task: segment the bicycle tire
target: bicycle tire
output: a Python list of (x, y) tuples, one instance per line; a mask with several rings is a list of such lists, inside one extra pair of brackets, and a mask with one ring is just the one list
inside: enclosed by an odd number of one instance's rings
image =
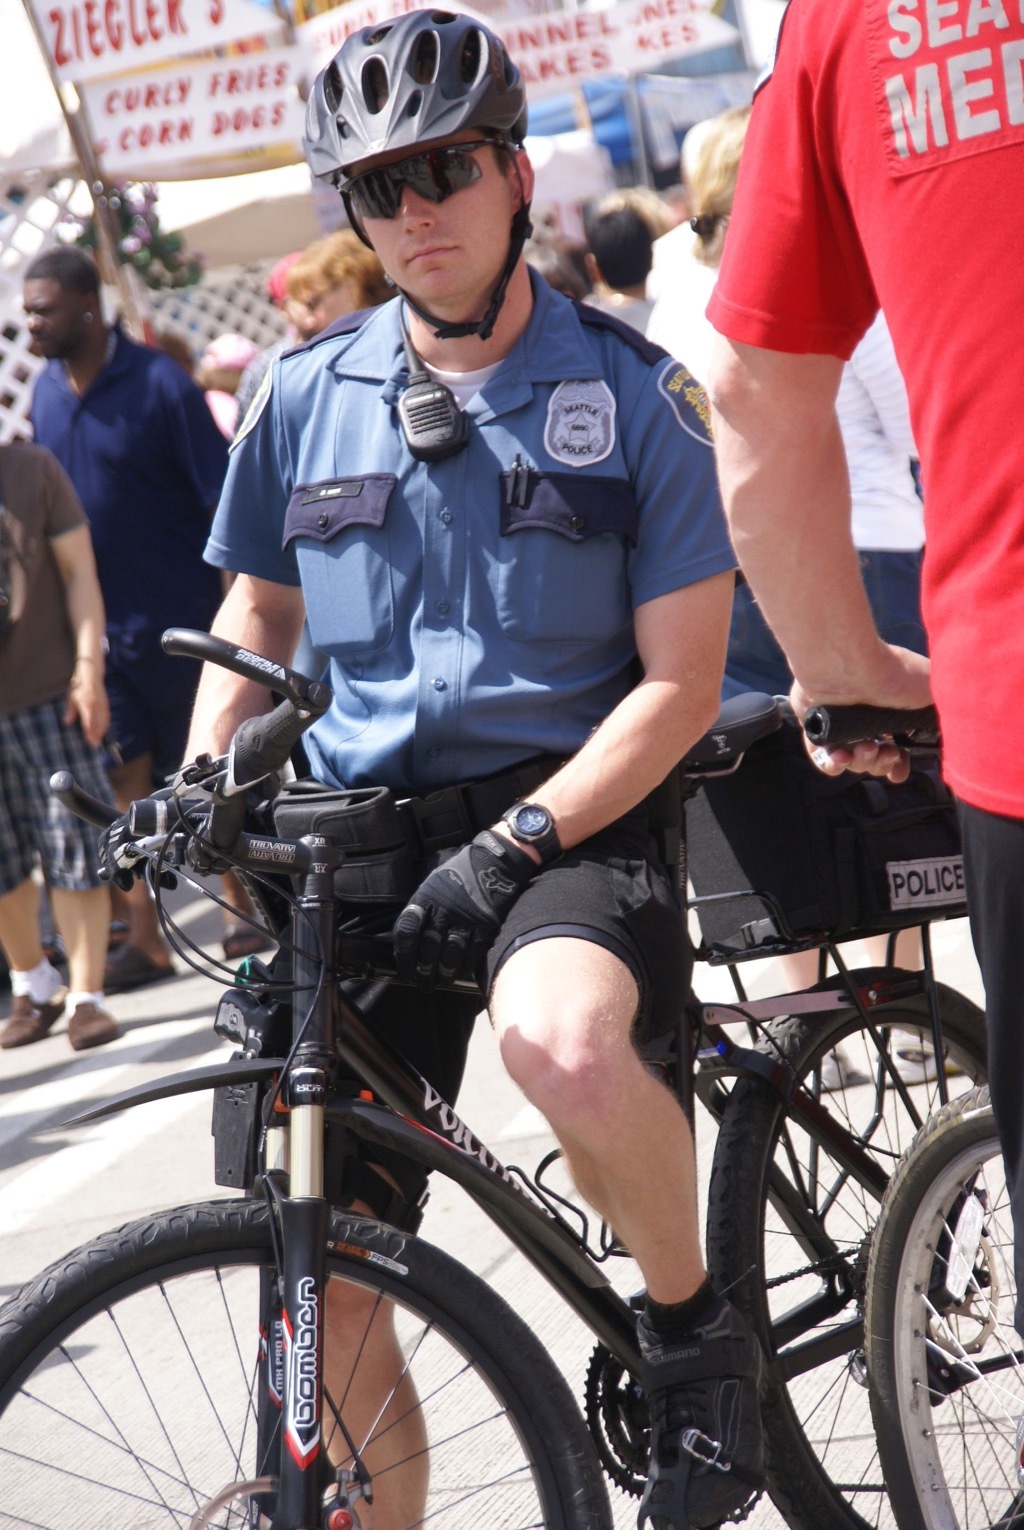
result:
[[(1024, 1524), (1024, 1499), (1017, 1488), (1015, 1429), (1024, 1407), (1024, 1375), (1020, 1340), (1014, 1329), (1013, 1234), (1000, 1150), (987, 1088), (965, 1094), (938, 1112), (923, 1128), (886, 1192), (869, 1263), (866, 1305), (867, 1352), (873, 1413), (893, 1507), (902, 1530), (987, 1530), (1017, 1510)], [(978, 1215), (971, 1238), (961, 1230), (958, 1245), (965, 1250), (959, 1280), (946, 1285), (954, 1228), (971, 1228), (967, 1202)]]
[[(139, 1526), (189, 1526), (198, 1509), (215, 1501), (220, 1490), (257, 1478), (255, 1435), (260, 1270), (272, 1266), (271, 1218), (264, 1202), (235, 1200), (186, 1206), (137, 1221), (86, 1244), (37, 1277), (0, 1311), (0, 1474), (3, 1524), (88, 1530), (139, 1530)], [(328, 1281), (347, 1281), (369, 1306), (384, 1301), (394, 1307), (404, 1358), (418, 1386), (418, 1414), (429, 1441), (428, 1524), (448, 1530), (467, 1525), (551, 1527), (556, 1530), (611, 1530), (607, 1492), (585, 1427), (565, 1381), (536, 1338), (502, 1299), (475, 1276), (433, 1246), (368, 1219), (334, 1215), (328, 1246)], [(365, 1460), (376, 1450), (375, 1482), (383, 1482), (394, 1412), (366, 1433)], [(208, 1522), (217, 1526), (257, 1523), (247, 1493), (239, 1493)]]
[[(753, 1323), (773, 1370), (763, 1410), (767, 1441), (769, 1492), (792, 1530), (882, 1530), (893, 1523), (871, 1423), (861, 1325), (868, 1247), (880, 1206), (789, 1118), (781, 1095), (759, 1081), (743, 1080), (733, 1090), (718, 1133), (709, 1188), (707, 1249), (710, 1274)], [(757, 1048), (782, 1061), (848, 1125), (890, 1174), (937, 1100), (935, 1079), (907, 1087), (917, 1120), (899, 1097), (857, 1010), (841, 1010), (774, 1020), (764, 1029)], [(939, 1002), (950, 1061), (963, 1071), (948, 1081), (951, 1093), (985, 1081), (984, 1016), (969, 999), (940, 983)], [(918, 997), (876, 1009), (871, 1016), (887, 1046), (895, 1029), (931, 1038), (926, 999)], [(823, 1093), (821, 1070), (825, 1058), (839, 1045), (862, 1080)], [(831, 1344), (834, 1352), (813, 1367), (799, 1356), (798, 1345), (816, 1340)], [(846, 1335), (830, 1331), (847, 1324), (857, 1325)]]

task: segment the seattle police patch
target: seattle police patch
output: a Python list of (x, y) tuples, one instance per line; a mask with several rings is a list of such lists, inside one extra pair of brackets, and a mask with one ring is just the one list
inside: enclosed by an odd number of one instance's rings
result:
[(611, 454), (615, 440), (616, 402), (607, 384), (601, 379), (567, 380), (556, 388), (549, 402), (544, 439), (545, 448), (552, 458), (566, 465), (581, 467), (604, 460)]
[(657, 389), (671, 405), (681, 427), (696, 440), (708, 446), (712, 445), (710, 418), (710, 407), (707, 395), (703, 387), (684, 366), (671, 359), (658, 376)]

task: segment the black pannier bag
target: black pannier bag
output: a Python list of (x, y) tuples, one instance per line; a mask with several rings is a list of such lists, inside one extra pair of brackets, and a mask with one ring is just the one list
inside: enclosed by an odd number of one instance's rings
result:
[[(810, 763), (797, 729), (787, 726), (750, 747), (735, 773), (710, 780), (686, 806), (687, 866), (704, 944), (723, 955), (769, 949), (792, 940), (839, 940), (895, 931), (934, 918), (966, 913), (960, 836), (955, 804), (933, 758), (914, 761), (909, 779), (900, 785), (851, 773), (827, 778)], [(702, 903), (701, 899), (725, 893), (740, 895)]]

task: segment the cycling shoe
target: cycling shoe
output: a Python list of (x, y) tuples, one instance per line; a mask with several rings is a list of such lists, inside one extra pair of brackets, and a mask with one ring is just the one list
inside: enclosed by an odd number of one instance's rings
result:
[(653, 1530), (708, 1530), (743, 1507), (764, 1483), (764, 1444), (759, 1407), (765, 1369), (760, 1345), (743, 1316), (724, 1299), (716, 1295), (691, 1329), (667, 1339), (651, 1330), (644, 1313), (637, 1321), (642, 1361), (641, 1378), (647, 1396), (652, 1420), (651, 1459), (647, 1484), (638, 1515), (638, 1530), (649, 1524)]

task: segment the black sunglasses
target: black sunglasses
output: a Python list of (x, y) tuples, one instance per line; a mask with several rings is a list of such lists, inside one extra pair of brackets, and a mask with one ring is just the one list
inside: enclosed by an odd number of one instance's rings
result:
[(345, 196), (353, 211), (361, 218), (393, 219), (399, 211), (403, 188), (408, 187), (421, 197), (435, 204), (439, 204), (480, 178), (483, 170), (473, 156), (474, 152), (495, 144), (494, 140), (486, 139), (426, 151), (381, 168), (368, 171), (354, 178), (345, 189)]

